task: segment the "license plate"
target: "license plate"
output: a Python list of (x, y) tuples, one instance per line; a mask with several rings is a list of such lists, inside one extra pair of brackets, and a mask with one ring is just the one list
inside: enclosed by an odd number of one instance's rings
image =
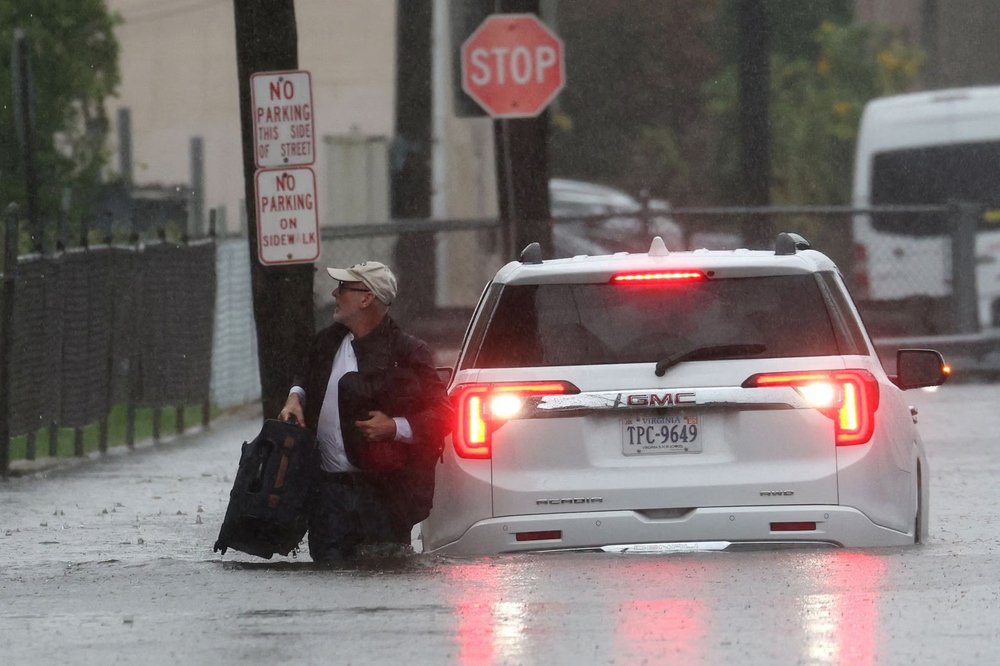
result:
[(622, 439), (622, 448), (624, 455), (671, 454), (676, 453), (702, 453), (702, 424), (698, 415), (677, 413), (640, 416), (624, 416), (621, 421)]

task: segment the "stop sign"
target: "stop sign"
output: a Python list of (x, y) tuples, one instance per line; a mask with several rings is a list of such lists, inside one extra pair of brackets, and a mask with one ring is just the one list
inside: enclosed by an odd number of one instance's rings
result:
[(533, 14), (496, 14), (488, 17), (470, 36), (461, 47), (462, 88), (494, 118), (536, 117), (561, 90), (565, 83), (565, 72), (562, 41)]

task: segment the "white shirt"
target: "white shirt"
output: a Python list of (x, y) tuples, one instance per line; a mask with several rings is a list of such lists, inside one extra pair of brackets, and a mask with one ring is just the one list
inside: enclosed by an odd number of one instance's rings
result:
[[(348, 460), (345, 449), (339, 405), (339, 381), (346, 373), (358, 370), (357, 360), (352, 343), (354, 336), (349, 332), (343, 340), (334, 358), (326, 392), (317, 423), (317, 441), (320, 454), (320, 465), (323, 470), (329, 472), (351, 472), (358, 471)], [(396, 440), (412, 443), (412, 428), (404, 417), (392, 417), (396, 425)], [(305, 393), (303, 387), (295, 386), (290, 391), (298, 394), (304, 403)]]

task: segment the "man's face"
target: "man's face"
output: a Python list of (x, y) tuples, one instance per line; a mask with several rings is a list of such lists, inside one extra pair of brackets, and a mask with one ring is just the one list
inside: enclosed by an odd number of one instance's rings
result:
[(374, 297), (371, 291), (361, 282), (338, 282), (332, 293), (335, 299), (333, 317), (333, 321), (344, 324), (349, 324), (370, 302)]

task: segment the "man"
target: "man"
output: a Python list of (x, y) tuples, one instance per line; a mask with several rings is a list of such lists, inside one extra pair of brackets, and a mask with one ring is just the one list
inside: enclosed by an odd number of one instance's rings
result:
[(397, 293), (397, 280), (387, 266), (369, 260), (346, 269), (326, 268), (336, 282), (333, 324), (316, 335), (279, 418), (286, 421), (293, 417), (317, 434), (320, 470), (309, 512), (308, 545), (314, 562), (354, 556), (359, 546), (390, 544), (408, 548), (412, 527), (430, 513), (435, 467), (452, 421), (452, 410), (426, 343), (402, 331), (387, 313)]

